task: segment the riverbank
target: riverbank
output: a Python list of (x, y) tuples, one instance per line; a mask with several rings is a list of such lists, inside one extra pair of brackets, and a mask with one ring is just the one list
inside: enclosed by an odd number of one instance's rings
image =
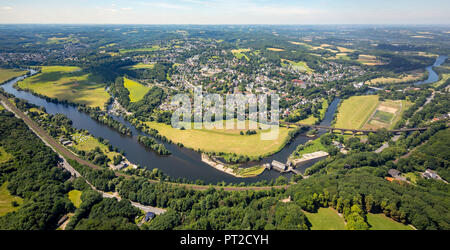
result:
[[(247, 168), (243, 168), (237, 167), (238, 168), (233, 168), (222, 163), (217, 162), (210, 158), (207, 154), (203, 153), (202, 154), (202, 161), (209, 165), (210, 166), (218, 170), (231, 175), (238, 178), (248, 178), (255, 177), (261, 174), (266, 170), (263, 166), (258, 167), (252, 167), (251, 171), (247, 171), (246, 172)], [(244, 174), (239, 174), (241, 173), (246, 173)]]

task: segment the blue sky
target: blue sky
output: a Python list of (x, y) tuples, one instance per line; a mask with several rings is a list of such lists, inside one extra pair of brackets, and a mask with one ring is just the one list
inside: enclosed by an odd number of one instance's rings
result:
[(87, 24), (91, 23), (100, 24), (450, 24), (450, 0), (374, 0), (370, 1), (358, 0), (240, 0), (169, 0), (165, 1), (143, 0), (117, 0), (113, 1), (105, 0), (0, 0), (0, 23), (80, 23)]

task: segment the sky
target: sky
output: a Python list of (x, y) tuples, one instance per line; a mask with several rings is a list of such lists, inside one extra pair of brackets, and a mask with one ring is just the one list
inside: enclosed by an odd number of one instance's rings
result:
[(168, 0), (164, 1), (146, 0), (35, 0), (0, 0), (0, 23), (45, 23), (68, 24), (446, 24), (450, 24), (450, 0), (372, 0), (368, 1), (362, 0)]

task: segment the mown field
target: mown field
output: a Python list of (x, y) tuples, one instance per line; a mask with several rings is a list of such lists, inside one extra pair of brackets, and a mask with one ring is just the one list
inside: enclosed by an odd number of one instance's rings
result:
[(145, 95), (150, 89), (150, 88), (139, 83), (135, 81), (129, 79), (125, 77), (124, 80), (124, 87), (128, 89), (130, 93), (129, 97), (131, 102), (136, 102), (142, 99)]
[(247, 55), (243, 53), (245, 52), (249, 52), (251, 50), (249, 49), (236, 49), (231, 51), (234, 56), (238, 59), (242, 59), (240, 58), (245, 57), (248, 62), (249, 60), (249, 59)]
[(150, 69), (154, 67), (154, 64), (150, 64), (138, 63), (138, 64), (131, 66), (130, 67), (130, 68), (135, 69)]
[(23, 71), (15, 69), (8, 69), (0, 68), (0, 83), (2, 83), (13, 78), (18, 77), (27, 73), (27, 71)]
[(387, 217), (383, 214), (376, 214), (368, 213), (367, 216), (367, 221), (370, 226), (370, 230), (413, 230), (412, 226), (405, 225), (401, 223), (395, 221)]
[(358, 60), (356, 60), (362, 64), (366, 65), (371, 66), (383, 65), (384, 63), (379, 60), (376, 56), (370, 55), (366, 55), (360, 54)]
[[(12, 212), (17, 210), (22, 203), (23, 199), (19, 197), (12, 196), (7, 188), (8, 183), (4, 182), (0, 187), (0, 216), (6, 215), (7, 213)], [(15, 207), (12, 204), (12, 202), (16, 202), (19, 206)]]
[(345, 222), (344, 220), (334, 209), (330, 208), (319, 208), (318, 212), (314, 213), (304, 212), (306, 216), (312, 225), (311, 230), (345, 230)]
[[(3, 163), (7, 162), (12, 159), (13, 156), (4, 150), (4, 148), (0, 146), (0, 164)], [(2, 106), (0, 105), (0, 107), (4, 107)]]
[(64, 100), (75, 103), (84, 104), (91, 107), (98, 107), (103, 108), (109, 98), (109, 94), (105, 91), (105, 84), (95, 83), (89, 79), (90, 75), (80, 71), (81, 69), (77, 67), (65, 66), (41, 66), (42, 73), (38, 74), (18, 83), (20, 88), (25, 89), (29, 89), (36, 93), (63, 101)]
[(366, 122), (375, 110), (379, 102), (378, 96), (374, 95), (369, 95), (367, 96), (354, 96), (350, 98), (343, 101), (338, 110), (337, 119), (336, 123), (334, 127), (339, 128), (355, 129), (359, 129), (363, 127)]
[(76, 208), (78, 208), (81, 204), (82, 201), (81, 200), (82, 191), (76, 190), (71, 190), (68, 194), (68, 196), (69, 200), (73, 203)]
[(198, 149), (209, 152), (218, 152), (233, 153), (250, 156), (260, 156), (277, 152), (280, 148), (284, 146), (287, 138), (289, 129), (280, 126), (278, 139), (274, 140), (261, 140), (261, 133), (266, 131), (256, 129), (257, 134), (253, 135), (240, 135), (241, 130), (245, 133), (247, 129), (242, 130), (236, 129), (229, 130), (225, 129), (203, 129), (181, 130), (173, 128), (169, 125), (155, 122), (144, 122), (150, 127), (156, 129), (164, 136), (176, 143), (181, 143), (186, 147), (197, 150)]
[(416, 72), (412, 72), (404, 74), (398, 77), (381, 77), (373, 79), (367, 82), (370, 84), (395, 84), (402, 83), (406, 82), (419, 81), (423, 78), (425, 72), (421, 71), (414, 71)]
[(119, 155), (119, 153), (110, 151), (107, 146), (101, 143), (95, 138), (91, 136), (87, 136), (83, 134), (79, 133), (77, 133), (72, 135), (72, 139), (78, 143), (74, 144), (73, 147), (78, 150), (82, 150), (88, 152), (93, 150), (97, 147), (99, 147), (112, 162), (114, 157), (115, 156)]
[(395, 125), (400, 119), (403, 113), (412, 106), (411, 102), (404, 100), (396, 100), (398, 101), (390, 100), (385, 100), (387, 101), (380, 102), (377, 107), (375, 112), (373, 115), (363, 127), (365, 129), (378, 129), (382, 128), (391, 129), (396, 126)]

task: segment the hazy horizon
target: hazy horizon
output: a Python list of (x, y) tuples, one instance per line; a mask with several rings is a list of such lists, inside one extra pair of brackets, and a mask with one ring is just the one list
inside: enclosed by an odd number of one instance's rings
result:
[(450, 1), (431, 0), (426, 2), (414, 0), (410, 1), (401, 0), (395, 1), (382, 0), (369, 2), (350, 0), (334, 1), (330, 0), (308, 1), (299, 1), (287, 0), (283, 1), (265, 0), (174, 0), (164, 1), (142, 0), (132, 1), (118, 0), (114, 1), (104, 0), (97, 1), (79, 0), (66, 1), (44, 0), (37, 1), (23, 0), (10, 1), (0, 0), (0, 24), (147, 24), (166, 24), (233, 25), (375, 25), (450, 25)]

